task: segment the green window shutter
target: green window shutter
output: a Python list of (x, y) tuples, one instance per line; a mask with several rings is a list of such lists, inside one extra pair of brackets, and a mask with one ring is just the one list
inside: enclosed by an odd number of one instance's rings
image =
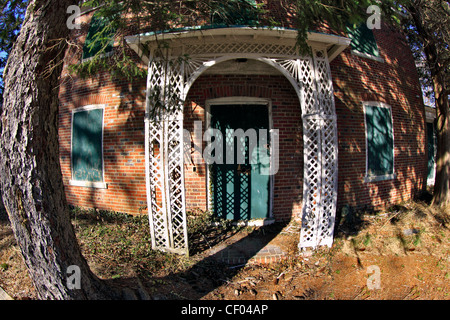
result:
[(394, 147), (393, 130), (391, 114), (389, 108), (373, 106), (365, 106), (366, 120), (367, 152), (368, 176), (379, 176), (394, 174)]
[(112, 53), (113, 45), (113, 36), (115, 31), (108, 27), (108, 19), (94, 15), (92, 18), (86, 39), (83, 49), (83, 54), (82, 59), (86, 59), (90, 58), (94, 56), (98, 53), (105, 47), (104, 54)]
[(72, 179), (76, 181), (103, 182), (103, 156), (102, 151), (103, 129), (103, 109), (96, 109), (92, 110), (75, 112), (73, 115), (72, 142)]
[(212, 17), (212, 24), (215, 26), (253, 26), (257, 25), (258, 21), (258, 11), (257, 4), (255, 0), (232, 0), (219, 3), (217, 7), (213, 10)]
[(349, 36), (352, 40), (351, 45), (352, 50), (368, 55), (376, 57), (380, 56), (378, 47), (372, 30), (367, 27), (368, 26), (364, 23), (355, 29), (349, 26), (348, 25), (347, 29)]
[(435, 132), (435, 127), (433, 123), (427, 123), (427, 127), (428, 157), (428, 179), (433, 179), (435, 175), (435, 147), (436, 143)]

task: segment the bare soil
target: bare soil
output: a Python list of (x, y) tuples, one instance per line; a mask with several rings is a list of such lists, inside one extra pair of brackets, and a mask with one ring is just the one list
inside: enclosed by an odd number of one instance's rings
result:
[[(195, 254), (188, 258), (168, 254), (151, 252), (149, 245), (148, 230), (144, 219), (139, 223), (131, 218), (122, 220), (104, 219), (99, 215), (93, 220), (79, 217), (73, 220), (80, 244), (93, 271), (103, 278), (137, 279), (147, 291), (151, 299), (258, 300), (349, 300), (450, 299), (450, 214), (447, 210), (432, 208), (421, 202), (412, 202), (394, 207), (385, 212), (370, 214), (344, 210), (335, 237), (333, 248), (322, 248), (313, 252), (297, 253), (298, 225), (294, 222), (286, 226), (266, 228), (240, 228), (207, 229), (198, 224), (192, 239)], [(229, 266), (212, 259), (205, 249), (219, 245), (235, 234), (240, 233), (274, 233), (272, 243), (283, 247), (288, 254), (285, 260), (264, 265)], [(28, 275), (5, 214), (0, 212), (0, 286), (14, 299), (38, 299)], [(373, 287), (377, 267), (379, 272), (379, 288)]]

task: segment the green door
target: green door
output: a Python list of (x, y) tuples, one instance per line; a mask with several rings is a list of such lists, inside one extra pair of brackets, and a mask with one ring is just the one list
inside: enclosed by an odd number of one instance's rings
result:
[(269, 214), (270, 179), (269, 175), (270, 161), (269, 151), (270, 149), (268, 112), (267, 105), (215, 105), (211, 107), (211, 127), (220, 131), (223, 139), (223, 163), (213, 163), (210, 168), (212, 197), (215, 216), (229, 220), (246, 220), (262, 218), (267, 218)]

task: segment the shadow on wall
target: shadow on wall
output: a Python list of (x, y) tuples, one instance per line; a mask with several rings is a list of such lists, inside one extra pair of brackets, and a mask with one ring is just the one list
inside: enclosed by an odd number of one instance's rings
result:
[[(67, 77), (61, 86), (60, 95), (60, 102), (59, 130), (60, 158), (67, 198), (70, 204), (87, 208), (112, 209), (119, 212), (138, 213), (135, 208), (142, 208), (146, 206), (145, 176), (145, 134), (144, 130), (145, 80), (136, 80), (136, 82), (130, 83), (124, 79), (112, 80), (106, 74), (100, 74), (91, 80), (84, 80), (73, 77)], [(71, 176), (71, 125), (72, 115), (71, 111), (84, 106), (95, 104), (107, 104), (104, 115), (103, 142), (103, 169), (105, 180), (108, 186), (107, 190), (69, 186), (69, 180)]]
[[(59, 131), (60, 159), (68, 204), (89, 208), (103, 209), (136, 214), (146, 206), (145, 167), (145, 136), (144, 127), (146, 78), (135, 78), (131, 81), (125, 78), (113, 77), (106, 71), (99, 70), (97, 74), (85, 79), (78, 75), (70, 73), (69, 66), (80, 64), (84, 44), (89, 25), (85, 21), (89, 20), (89, 16), (83, 16), (82, 28), (73, 32), (70, 45), (65, 56), (65, 67), (62, 73), (59, 96), (60, 100)], [(85, 106), (94, 104), (106, 104), (104, 116), (103, 143), (104, 181), (108, 186), (107, 190), (69, 186), (69, 181), (72, 175), (71, 168), (71, 133), (72, 110)], [(142, 61), (130, 48), (125, 49), (139, 68), (146, 69)], [(120, 48), (115, 48), (114, 57), (119, 58), (123, 54)], [(134, 34), (135, 30), (127, 30)]]
[[(331, 65), (334, 83), (336, 105), (338, 120), (339, 152), (339, 191), (338, 208), (348, 205), (360, 209), (377, 210), (401, 201), (409, 200), (420, 194), (425, 190), (426, 178), (426, 156), (425, 123), (423, 105), (416, 88), (420, 88), (413, 64), (408, 64), (413, 57), (405, 57), (405, 52), (390, 51), (390, 60), (382, 63), (354, 56), (347, 50), (345, 54), (337, 58)], [(394, 137), (394, 167), (396, 178), (388, 180), (375, 182), (365, 182), (366, 162), (366, 143), (364, 114), (362, 101), (374, 101), (383, 102), (391, 106), (392, 110)], [(368, 79), (367, 74), (379, 74), (379, 76)]]

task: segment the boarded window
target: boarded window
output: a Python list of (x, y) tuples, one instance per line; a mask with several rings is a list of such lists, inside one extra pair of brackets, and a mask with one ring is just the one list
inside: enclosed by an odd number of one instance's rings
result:
[(103, 152), (102, 148), (103, 132), (103, 117), (104, 109), (99, 109), (77, 111), (73, 113), (72, 136), (72, 179), (76, 181), (99, 182), (103, 182)]
[(436, 136), (434, 123), (427, 123), (427, 127), (428, 157), (428, 180), (433, 180), (435, 177), (435, 156)]
[(367, 142), (367, 176), (371, 177), (392, 175), (394, 172), (394, 144), (392, 120), (390, 108), (385, 106), (367, 105), (365, 107), (366, 132)]
[(213, 10), (212, 15), (212, 24), (218, 26), (216, 25), (233, 26), (253, 26), (257, 24), (258, 20), (257, 5), (255, 0), (233, 0), (231, 1), (227, 1), (219, 2), (217, 7)]
[(376, 57), (378, 58), (380, 56), (378, 47), (372, 30), (368, 28), (366, 24), (364, 23), (356, 28), (348, 26), (347, 28), (349, 36), (352, 40), (351, 45), (352, 50), (359, 53), (369, 56)]
[(91, 21), (90, 25), (86, 39), (83, 49), (83, 54), (82, 59), (88, 59), (93, 57), (104, 49), (103, 54), (107, 55), (108, 54), (112, 53), (113, 47), (113, 36), (115, 31), (109, 24), (108, 19), (94, 15)]

